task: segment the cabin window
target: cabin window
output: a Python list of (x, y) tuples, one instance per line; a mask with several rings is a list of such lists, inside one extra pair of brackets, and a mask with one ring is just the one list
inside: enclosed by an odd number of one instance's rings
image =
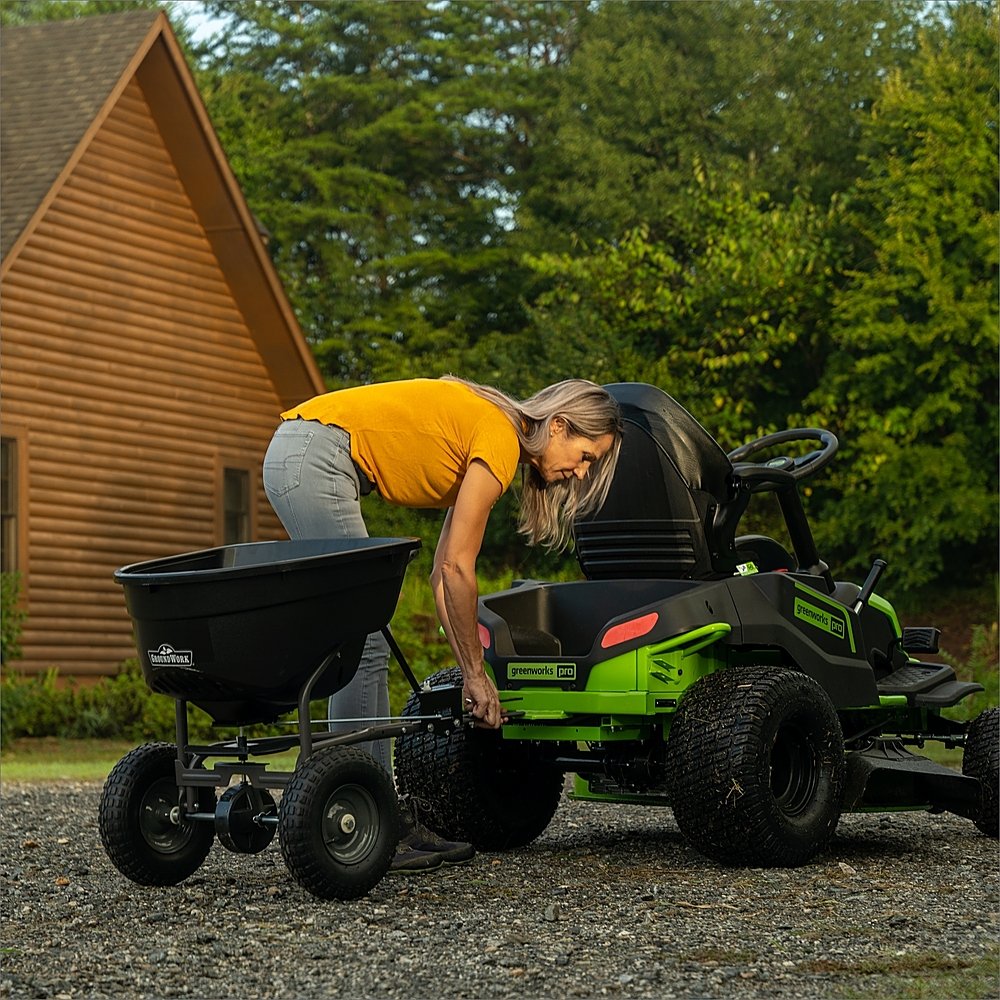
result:
[(223, 473), (223, 544), (233, 544), (247, 542), (251, 540), (250, 481), (249, 471), (245, 469), (226, 467)]
[(4, 437), (0, 439), (0, 572), (15, 572), (19, 567), (17, 547), (18, 523), (17, 494), (17, 442), (14, 438)]

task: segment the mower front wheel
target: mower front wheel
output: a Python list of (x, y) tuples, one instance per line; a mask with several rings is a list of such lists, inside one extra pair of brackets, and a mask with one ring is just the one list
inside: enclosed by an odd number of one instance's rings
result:
[(982, 784), (983, 794), (982, 807), (975, 821), (977, 827), (984, 833), (994, 838), (1000, 837), (1000, 810), (998, 806), (1000, 779), (1000, 710), (992, 708), (982, 712), (972, 723), (967, 734), (962, 767), (963, 774), (978, 778)]
[(700, 679), (682, 701), (670, 731), (668, 749), (674, 816), (683, 834), (698, 850), (721, 863), (752, 866), (787, 867), (804, 864), (828, 845), (838, 823), (845, 764), (842, 734), (836, 710), (821, 687), (806, 675), (784, 668), (748, 667), (722, 671)]

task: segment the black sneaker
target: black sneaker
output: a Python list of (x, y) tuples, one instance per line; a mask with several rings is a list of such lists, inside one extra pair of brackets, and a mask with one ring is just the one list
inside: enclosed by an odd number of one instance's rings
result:
[(419, 850), (407, 843), (401, 842), (397, 846), (395, 855), (390, 865), (389, 873), (408, 874), (419, 874), (432, 871), (442, 866), (443, 860), (439, 854), (427, 851)]
[(400, 818), (403, 835), (400, 841), (400, 846), (406, 845), (421, 853), (429, 853), (439, 857), (444, 864), (455, 865), (467, 863), (475, 856), (476, 851), (470, 843), (448, 841), (426, 827), (416, 818), (415, 811), (407, 802), (400, 800)]

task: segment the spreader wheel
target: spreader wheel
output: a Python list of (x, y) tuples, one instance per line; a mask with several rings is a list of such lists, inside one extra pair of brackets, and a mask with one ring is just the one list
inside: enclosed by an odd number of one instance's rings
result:
[(264, 850), (273, 839), (277, 828), (275, 822), (264, 822), (265, 817), (277, 817), (277, 809), (274, 799), (266, 789), (254, 787), (246, 782), (228, 788), (220, 798), (215, 812), (215, 830), (221, 844), (233, 853), (255, 854)]
[(967, 735), (962, 768), (963, 774), (978, 778), (982, 784), (983, 792), (982, 807), (975, 821), (977, 827), (987, 835), (996, 838), (1000, 835), (1000, 816), (998, 812), (998, 801), (1000, 781), (1000, 710), (992, 708), (984, 711), (972, 722)]
[(674, 815), (680, 829), (699, 851), (722, 863), (770, 867), (799, 865), (808, 861), (828, 844), (839, 820), (841, 791), (846, 767), (838, 714), (822, 688), (811, 678), (786, 668), (747, 667), (725, 670), (699, 679), (682, 701), (669, 733), (668, 750)]
[(298, 883), (318, 898), (347, 900), (363, 896), (382, 879), (389, 867), (399, 838), (398, 800), (390, 777), (368, 753), (352, 747), (334, 747), (320, 750), (300, 764), (282, 797), (278, 825), (282, 854), (291, 873)]
[[(176, 885), (194, 873), (207, 857), (215, 837), (211, 823), (187, 818), (186, 795), (176, 784), (175, 773), (177, 746), (166, 743), (150, 743), (134, 749), (118, 762), (106, 779), (99, 806), (99, 830), (106, 854), (121, 873), (137, 884), (151, 886)], [(215, 794), (211, 787), (196, 788), (196, 812), (211, 815), (215, 809)]]

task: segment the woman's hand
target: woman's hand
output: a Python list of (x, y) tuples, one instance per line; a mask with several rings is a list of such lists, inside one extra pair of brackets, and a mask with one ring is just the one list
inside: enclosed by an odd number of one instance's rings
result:
[(438, 615), (463, 675), (465, 706), (485, 728), (499, 728), (502, 720), (502, 712), (496, 688), (483, 669), (483, 649), (478, 632), (478, 592), (475, 567), (489, 513), (501, 492), (501, 485), (481, 460), (475, 459), (471, 463), (459, 491), (455, 506), (449, 510), (437, 545), (431, 579)]
[(484, 672), (483, 673), (476, 677), (466, 679), (463, 687), (464, 701), (464, 707), (480, 722), (476, 723), (483, 728), (498, 729), (503, 721), (503, 712), (496, 688), (492, 681)]

